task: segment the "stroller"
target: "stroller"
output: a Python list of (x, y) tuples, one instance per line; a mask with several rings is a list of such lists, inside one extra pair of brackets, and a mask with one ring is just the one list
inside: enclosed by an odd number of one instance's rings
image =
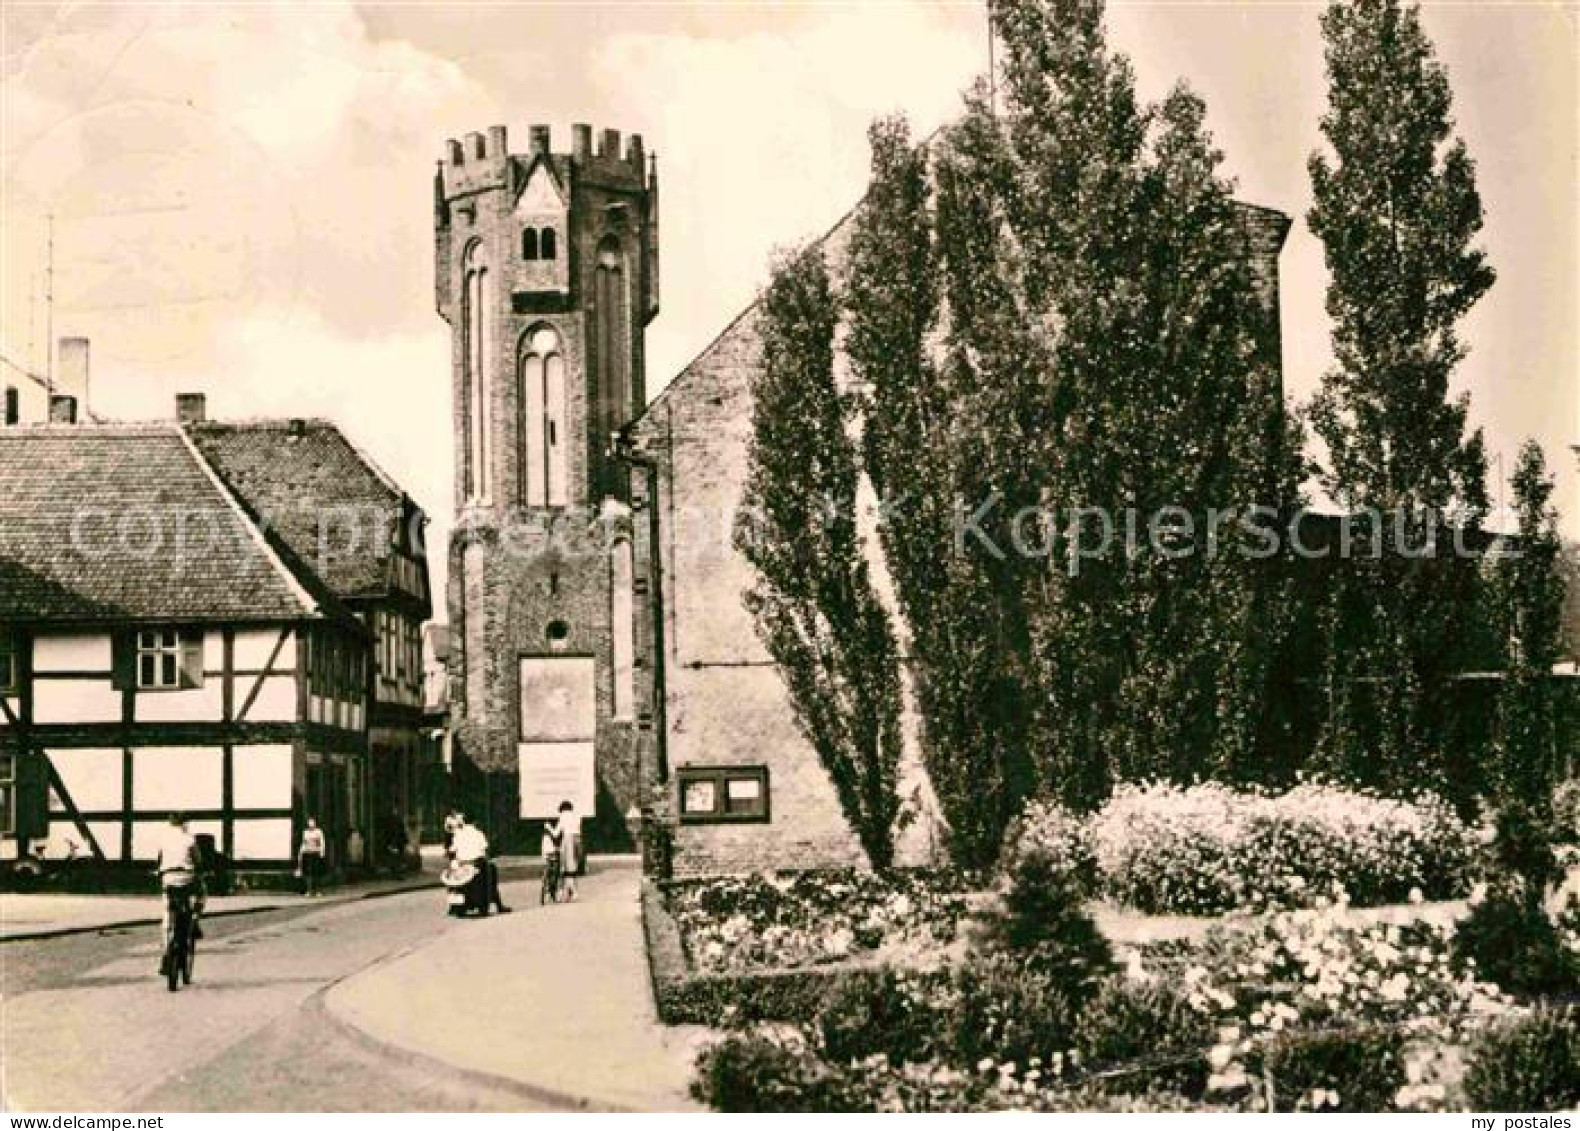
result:
[(489, 908), (489, 879), (488, 864), (479, 865), (452, 861), (441, 875), (441, 881), (446, 890), (448, 914), (455, 917), (463, 917), (472, 912), (487, 916)]

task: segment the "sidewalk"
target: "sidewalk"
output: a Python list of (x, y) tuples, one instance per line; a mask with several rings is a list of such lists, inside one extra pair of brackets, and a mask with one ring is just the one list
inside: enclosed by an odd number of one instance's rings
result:
[(555, 1105), (634, 1111), (701, 1110), (687, 1095), (692, 1059), (707, 1029), (661, 1025), (652, 1001), (638, 897), (640, 870), (635, 860), (594, 860), (576, 903), (539, 907), (536, 882), (506, 883), (503, 892), (514, 913), (480, 920), (455, 920), (437, 941), (348, 979), (325, 995), (329, 1013), (385, 1046), (449, 1064), (458, 1070), (506, 1080)]
[[(0, 941), (43, 938), (160, 922), (162, 898), (156, 894), (138, 896), (61, 893), (0, 893)], [(438, 871), (426, 860), (423, 871), (402, 877), (354, 883), (327, 889), (323, 896), (311, 899), (288, 891), (208, 897), (205, 916), (209, 918), (305, 906), (321, 907), (350, 901), (438, 887)]]

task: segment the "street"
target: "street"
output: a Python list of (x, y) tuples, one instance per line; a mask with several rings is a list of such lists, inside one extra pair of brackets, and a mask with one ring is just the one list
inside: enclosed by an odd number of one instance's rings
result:
[[(436, 1061), (391, 1050), (335, 1019), (322, 1005), (325, 991), (359, 973), (481, 925), (446, 918), (439, 892), (427, 891), (336, 905), (303, 907), (207, 921), (198, 953), (194, 984), (172, 994), (157, 976), (157, 927), (136, 927), (0, 946), (0, 1042), (4, 1107), (13, 1111), (515, 1111), (544, 1109), (529, 1093), (454, 1072)], [(506, 884), (506, 899), (524, 910), (534, 901), (535, 884)]]

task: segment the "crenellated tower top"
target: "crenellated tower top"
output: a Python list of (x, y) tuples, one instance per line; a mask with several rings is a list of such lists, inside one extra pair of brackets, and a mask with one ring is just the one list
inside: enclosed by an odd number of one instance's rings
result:
[(549, 125), (531, 125), (526, 152), (511, 153), (504, 125), (445, 142), (435, 175), (435, 281), (437, 310), (452, 326), (457, 449), (456, 502), (462, 510), (499, 507), (557, 508), (589, 505), (626, 495), (625, 473), (611, 455), (611, 436), (645, 408), (643, 330), (659, 310), (657, 166), (638, 133), (622, 139), (621, 132), (576, 124), (568, 152), (555, 152)]

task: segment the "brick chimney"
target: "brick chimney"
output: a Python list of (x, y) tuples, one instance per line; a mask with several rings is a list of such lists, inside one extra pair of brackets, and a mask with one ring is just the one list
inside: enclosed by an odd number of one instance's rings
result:
[(179, 423), (184, 425), (188, 424), (203, 423), (206, 419), (206, 395), (202, 393), (181, 393), (176, 396), (176, 416)]
[(49, 409), (51, 423), (73, 425), (77, 423), (77, 397), (69, 395), (57, 394), (51, 397)]

